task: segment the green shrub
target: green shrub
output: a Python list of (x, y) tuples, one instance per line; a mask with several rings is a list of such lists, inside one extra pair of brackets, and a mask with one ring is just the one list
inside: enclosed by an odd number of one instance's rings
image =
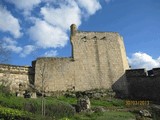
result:
[[(28, 100), (24, 102), (23, 105), (23, 110), (36, 114), (41, 114), (41, 110), (42, 106), (41, 108), (42, 104), (42, 100), (39, 98), (35, 99), (26, 99), (24, 100)], [(48, 101), (45, 103), (48, 104)]]
[(0, 86), (0, 94), (4, 96), (12, 96), (12, 94), (10, 92), (9, 86), (5, 86), (2, 81), (1, 79), (0, 82), (2, 82), (2, 84)]
[(5, 107), (9, 107), (15, 109), (23, 110), (23, 105), (26, 100), (22, 98), (14, 96), (7, 96), (2, 93), (0, 93), (0, 105)]
[(75, 109), (69, 104), (62, 102), (60, 102), (56, 104), (50, 104), (46, 105), (46, 116), (55, 116), (57, 118), (70, 117), (74, 115), (75, 113)]
[(31, 116), (31, 113), (27, 112), (14, 109), (4, 107), (0, 106), (0, 119), (11, 120), (30, 120), (32, 119), (28, 116)]

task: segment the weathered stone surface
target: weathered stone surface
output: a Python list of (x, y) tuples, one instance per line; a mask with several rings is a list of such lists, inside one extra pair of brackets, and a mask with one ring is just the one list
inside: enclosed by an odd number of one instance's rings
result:
[(125, 74), (125, 70), (129, 68), (126, 56), (125, 49), (122, 37), (118, 33), (114, 32), (86, 32), (77, 30), (76, 25), (71, 25), (71, 34), (72, 56), (69, 58), (39, 58), (35, 61), (33, 61), (32, 67), (18, 66), (4, 65), (0, 65), (0, 76), (6, 77), (5, 76), (6, 73), (9, 77), (8, 80), (13, 84), (14, 82), (14, 87), (10, 87), (12, 91), (17, 91), (17, 88), (20, 83), (25, 83), (26, 85), (30, 83), (34, 84), (35, 82), (35, 87), (40, 90), (42, 89), (42, 79), (43, 81), (43, 87), (45, 88), (45, 92), (48, 93), (54, 91), (66, 91), (72, 89), (75, 91), (85, 91), (85, 90), (105, 88), (107, 89), (113, 87), (117, 91), (122, 91), (127, 93), (127, 86)]
[(103, 108), (105, 107), (99, 106), (92, 108), (92, 111), (95, 112), (104, 112), (107, 111)]
[[(13, 92), (11, 93), (15, 93), (19, 91), (19, 89), (21, 89), (20, 87), (24, 86), (23, 87), (23, 89), (27, 89), (27, 88), (30, 83), (30, 81), (34, 81), (34, 77), (33, 76), (34, 72), (32, 71), (32, 67), (22, 66), (9, 65), (5, 64), (0, 64), (0, 84), (3, 84), (5, 86), (9, 86), (9, 90)], [(21, 85), (22, 85), (22, 86), (18, 86)]]
[(32, 92), (31, 94), (31, 98), (37, 98), (37, 96), (36, 92)]
[(150, 75), (148, 75), (146, 70), (144, 69), (137, 69), (127, 70), (126, 73), (128, 85), (129, 95), (129, 97), (133, 99), (146, 100), (155, 101), (159, 102), (160, 100), (160, 77), (158, 72), (160, 68), (155, 68), (157, 69), (153, 68), (155, 69), (148, 71), (151, 72), (152, 70), (152, 74)]
[(142, 110), (139, 112), (141, 116), (147, 117), (151, 117), (151, 113), (147, 110)]
[(123, 38), (117, 33), (113, 32), (85, 32), (77, 30), (75, 25), (71, 25), (71, 36), (72, 54), (72, 58), (38, 58), (35, 62), (35, 86), (41, 86), (42, 75), (39, 75), (43, 72), (45, 75), (46, 91), (56, 91), (63, 90), (65, 91), (72, 88), (76, 91), (83, 91), (98, 88), (107, 88), (105, 89), (111, 88), (114, 83), (114, 90), (119, 90), (127, 92), (125, 75), (125, 70), (129, 68), (127, 60), (124, 46), (123, 42)]
[(25, 91), (20, 91), (16, 93), (16, 96), (19, 97), (24, 97), (24, 95)]
[(79, 98), (78, 97), (77, 104), (77, 109), (76, 107), (77, 110), (75, 111), (79, 112), (84, 111), (91, 108), (90, 99), (89, 100), (88, 96), (84, 96)]

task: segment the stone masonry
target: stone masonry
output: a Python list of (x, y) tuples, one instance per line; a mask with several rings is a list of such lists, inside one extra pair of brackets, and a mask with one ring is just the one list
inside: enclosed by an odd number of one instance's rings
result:
[(18, 87), (23, 86), (25, 90), (26, 88), (27, 90), (28, 85), (34, 82), (34, 72), (32, 68), (33, 67), (25, 66), (18, 66), (12, 65), (0, 64), (0, 84), (4, 84), (2, 85), (7, 86), (9, 87), (9, 91), (10, 90), (14, 93), (18, 91), (19, 91), (20, 88)]
[(93, 89), (105, 88), (106, 89), (112, 88), (116, 91), (122, 92), (127, 94), (127, 85), (125, 73), (125, 70), (129, 68), (126, 55), (123, 39), (118, 33), (114, 32), (89, 32), (81, 31), (77, 30), (76, 25), (72, 24), (71, 27), (71, 36), (70, 36), (72, 48), (72, 56), (67, 58), (63, 58), (47, 57), (39, 58), (32, 62), (32, 67), (19, 66), (9, 65), (0, 65), (0, 76), (1, 80), (4, 79), (8, 80), (11, 85), (11, 91), (15, 87), (14, 91), (19, 88), (19, 85), (26, 84), (24, 85), (30, 84), (34, 84), (40, 91), (43, 83), (43, 88), (46, 92), (61, 91), (72, 90), (79, 91), (83, 91)]
[(128, 98), (135, 99), (142, 99), (158, 101), (160, 100), (160, 79), (160, 68), (155, 68), (147, 72), (145, 69), (129, 69), (123, 41), (123, 39), (118, 33), (114, 32), (86, 32), (77, 30), (76, 25), (72, 24), (71, 27), (71, 36), (70, 36), (72, 48), (72, 56), (67, 58), (47, 57), (39, 58), (32, 62), (32, 67), (26, 66), (19, 66), (3, 64), (0, 64), (0, 84), (10, 87), (8, 88), (13, 92), (19, 92), (21, 88), (27, 90), (28, 85), (33, 88), (37, 91), (42, 90), (42, 83), (45, 92), (52, 92), (59, 91), (57, 92), (66, 91), (82, 91), (96, 89), (102, 89), (100, 88), (108, 89), (112, 88), (117, 96), (127, 95)]
[(76, 91), (82, 91), (91, 89), (102, 88), (107, 88), (107, 89), (112, 87), (116, 90), (121, 91), (127, 91), (126, 85), (125, 70), (129, 68), (126, 56), (125, 49), (122, 37), (118, 33), (112, 32), (90, 32), (78, 31), (75, 24), (71, 25), (71, 35), (70, 40), (71, 38), (72, 52), (72, 57), (68, 58), (38, 58), (35, 62), (35, 83), (36, 87), (41, 86), (43, 79), (45, 87), (45, 91), (60, 91), (64, 90), (65, 91), (72, 88)]

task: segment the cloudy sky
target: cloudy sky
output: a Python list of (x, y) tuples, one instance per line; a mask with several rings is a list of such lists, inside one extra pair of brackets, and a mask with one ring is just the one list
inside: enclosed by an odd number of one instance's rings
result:
[(3, 47), (11, 51), (11, 58), (9, 62), (10, 64), (21, 65), (31, 65), (31, 61), (35, 60), (37, 57), (44, 56), (67, 57), (71, 56), (71, 48), (69, 38), (70, 31), (69, 31), (71, 23), (75, 23), (78, 27), (79, 30), (90, 31), (108, 31), (119, 32), (123, 36), (125, 44), (128, 60), (130, 65), (134, 68), (145, 68), (149, 69), (160, 66), (160, 0), (0, 0), (0, 39), (3, 43)]

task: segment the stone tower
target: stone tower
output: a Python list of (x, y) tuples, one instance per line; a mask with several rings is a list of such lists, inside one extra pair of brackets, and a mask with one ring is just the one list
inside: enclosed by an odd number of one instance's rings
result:
[[(47, 76), (45, 84), (46, 84), (46, 91), (66, 90), (73, 87), (76, 91), (80, 90), (80, 91), (98, 88), (109, 88), (113, 87), (116, 90), (122, 91), (126, 91), (126, 88), (123, 86), (126, 86), (125, 70), (129, 68), (126, 56), (125, 49), (122, 37), (118, 33), (114, 32), (90, 32), (78, 31), (76, 25), (72, 24), (71, 27), (71, 36), (70, 36), (72, 47), (72, 58), (38, 58), (35, 63), (35, 85), (40, 86), (41, 80), (40, 73), (42, 73), (42, 68), (45, 76)], [(43, 64), (45, 67), (44, 69)]]

